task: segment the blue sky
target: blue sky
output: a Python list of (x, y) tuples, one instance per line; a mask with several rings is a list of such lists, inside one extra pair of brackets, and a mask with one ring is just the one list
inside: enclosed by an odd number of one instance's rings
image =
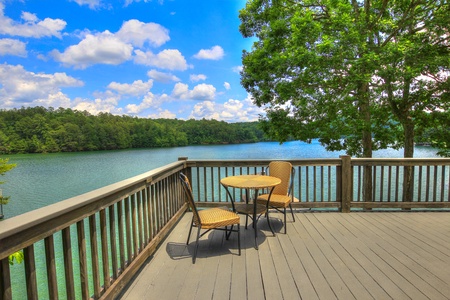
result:
[(119, 0), (115, 1), (97, 0), (0, 0), (0, 108), (5, 109), (39, 106), (72, 108), (96, 114), (100, 112), (149, 118), (214, 119), (230, 122), (255, 121), (263, 111), (251, 103), (251, 98), (240, 85), (241, 54), (243, 49), (250, 50), (252, 41), (242, 37), (238, 29), (240, 22), (238, 18), (239, 9), (245, 7), (245, 0)]

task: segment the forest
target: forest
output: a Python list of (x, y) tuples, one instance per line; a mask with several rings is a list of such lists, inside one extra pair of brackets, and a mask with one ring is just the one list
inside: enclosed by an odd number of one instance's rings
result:
[(0, 154), (35, 153), (69, 152), (124, 149), (185, 146), (190, 145), (221, 144), (246, 143), (256, 142), (265, 140), (263, 132), (260, 128), (258, 122), (230, 123), (214, 120), (207, 120), (149, 119), (126, 116), (120, 116), (104, 113), (93, 115), (85, 111), (79, 111), (66, 108), (23, 107), (19, 109), (0, 110)]

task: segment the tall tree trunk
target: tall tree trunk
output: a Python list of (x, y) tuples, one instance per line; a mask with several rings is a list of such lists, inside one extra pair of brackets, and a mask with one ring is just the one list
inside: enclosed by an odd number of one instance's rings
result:
[[(360, 111), (364, 126), (363, 125), (362, 139), (363, 153), (363, 157), (368, 158), (372, 158), (372, 137), (371, 124), (370, 101), (368, 91), (368, 85), (366, 82), (361, 89), (361, 98), (364, 98), (360, 103)], [(364, 167), (363, 180), (363, 201), (368, 202), (373, 202), (372, 189), (372, 168), (373, 167), (369, 166)]]
[[(403, 126), (404, 127), (405, 137), (404, 158), (412, 158), (414, 154), (414, 124), (411, 118), (407, 117)], [(403, 202), (412, 202), (414, 184), (413, 179), (414, 175), (414, 171), (413, 167), (409, 166), (404, 166), (403, 185)]]

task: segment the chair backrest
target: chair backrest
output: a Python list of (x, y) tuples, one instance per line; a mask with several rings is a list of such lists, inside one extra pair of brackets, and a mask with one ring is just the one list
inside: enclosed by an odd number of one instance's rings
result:
[(193, 217), (195, 225), (201, 225), (200, 218), (194, 199), (190, 182), (187, 176), (182, 173), (181, 172), (179, 176), (182, 183), (182, 185), (186, 195), (185, 200), (187, 202), (193, 213)]
[(268, 175), (276, 177), (281, 179), (281, 183), (275, 187), (272, 193), (280, 195), (286, 195), (290, 194), (290, 190), (292, 185), (293, 174), (294, 170), (291, 163), (283, 161), (274, 161), (269, 163), (268, 170)]

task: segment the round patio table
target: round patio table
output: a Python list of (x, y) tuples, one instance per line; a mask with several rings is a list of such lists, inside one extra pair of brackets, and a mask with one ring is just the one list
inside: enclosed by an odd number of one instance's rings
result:
[[(255, 248), (258, 249), (257, 238), (257, 215), (266, 212), (268, 206), (260, 204), (257, 204), (258, 191), (261, 189), (270, 188), (270, 195), (272, 192), (274, 187), (281, 183), (281, 179), (272, 176), (260, 175), (239, 175), (222, 178), (220, 182), (225, 188), (230, 198), (237, 213), (252, 215), (254, 231), (255, 233)], [(234, 188), (245, 189), (247, 194), (246, 200), (246, 204), (240, 205), (234, 205), (235, 201), (229, 188)], [(249, 204), (248, 201), (249, 190), (255, 190), (253, 201), (253, 204)], [(274, 233), (269, 221), (268, 223), (273, 235)]]

